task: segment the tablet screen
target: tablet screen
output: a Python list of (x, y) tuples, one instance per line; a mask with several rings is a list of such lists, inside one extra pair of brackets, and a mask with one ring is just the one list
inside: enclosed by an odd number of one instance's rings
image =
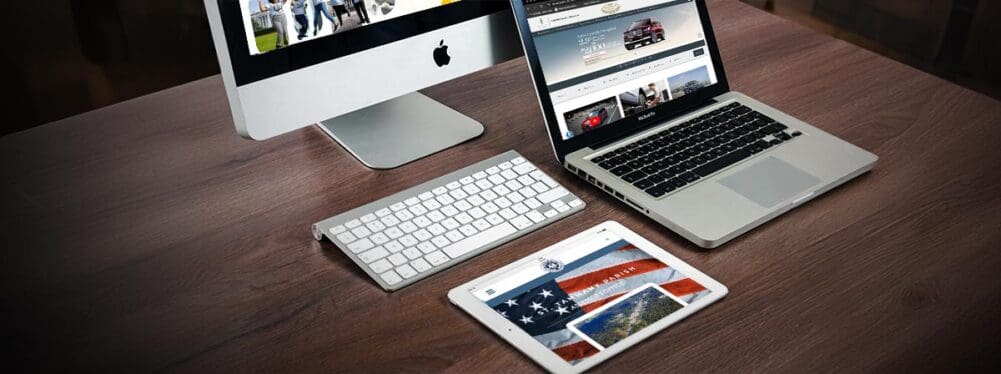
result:
[(707, 288), (610, 231), (603, 230), (543, 253), (535, 260), (513, 269), (480, 285), (473, 295), (573, 366), (625, 339), (710, 293)]

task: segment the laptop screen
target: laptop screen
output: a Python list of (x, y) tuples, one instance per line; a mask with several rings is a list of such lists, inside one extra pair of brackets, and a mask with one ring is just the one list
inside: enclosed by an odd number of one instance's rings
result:
[(615, 124), (625, 118), (637, 116), (660, 105), (693, 93), (718, 82), (695, 0), (525, 0), (524, 4), (530, 32), (536, 48), (540, 65), (562, 136), (566, 140), (584, 133)]

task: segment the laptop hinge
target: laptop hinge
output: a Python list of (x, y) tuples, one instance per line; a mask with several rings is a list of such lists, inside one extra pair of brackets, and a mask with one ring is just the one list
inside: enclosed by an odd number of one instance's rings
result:
[[(597, 150), (636, 134), (636, 132), (631, 133), (600, 141), (590, 146), (593, 149)], [(678, 118), (712, 105), (713, 105), (719, 102), (715, 99), (711, 98), (702, 105), (699, 105), (691, 109), (684, 111), (675, 114), (671, 120)], [(646, 131), (646, 128), (642, 130)], [(653, 125), (649, 127), (656, 126)]]

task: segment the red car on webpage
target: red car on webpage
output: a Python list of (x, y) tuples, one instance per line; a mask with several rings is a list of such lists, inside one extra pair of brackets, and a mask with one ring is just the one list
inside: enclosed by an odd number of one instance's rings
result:
[(587, 114), (585, 118), (581, 124), (581, 131), (585, 132), (596, 129), (602, 125), (609, 118), (609, 114), (606, 108), (602, 107)]
[(624, 42), (627, 50), (632, 50), (638, 46), (642, 46), (646, 44), (653, 44), (661, 41), (665, 39), (665, 32), (662, 24), (658, 21), (650, 18), (634, 21), (624, 33)]

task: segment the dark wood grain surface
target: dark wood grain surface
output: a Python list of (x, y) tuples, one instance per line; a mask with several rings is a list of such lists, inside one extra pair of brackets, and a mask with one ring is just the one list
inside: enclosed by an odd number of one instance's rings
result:
[[(318, 130), (311, 127), (260, 143), (236, 136), (220, 79), (213, 77), (0, 139), (2, 222), (2, 316), (12, 362), (37, 370), (229, 372), (388, 371), (521, 372), (540, 368), (446, 301), (446, 290), (605, 220), (619, 221), (729, 286), (730, 294), (720, 302), (598, 367), (598, 371), (697, 372), (777, 372), (997, 370), (1001, 364), (1001, 134), (1001, 103), (733, 1), (712, 1), (710, 6), (733, 87), (871, 151), (882, 157), (872, 172), (719, 248), (706, 252), (581, 183), (559, 168), (552, 155), (527, 70), (519, 59), (425, 91), (486, 125), (485, 136), (398, 169), (382, 172), (367, 170)], [(587, 210), (401, 291), (386, 294), (330, 243), (312, 240), (309, 224), (509, 149), (519, 151), (588, 201)]]

